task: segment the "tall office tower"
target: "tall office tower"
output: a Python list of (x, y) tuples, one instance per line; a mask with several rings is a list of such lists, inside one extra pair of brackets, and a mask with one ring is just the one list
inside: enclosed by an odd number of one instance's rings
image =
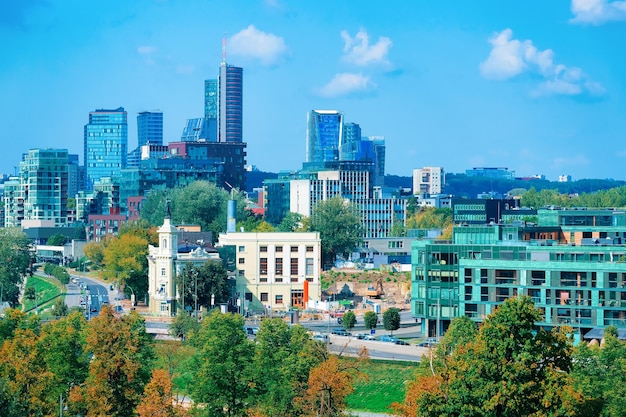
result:
[(121, 169), (126, 167), (127, 158), (128, 138), (127, 113), (122, 106), (114, 110), (98, 109), (89, 113), (89, 121), (84, 128), (84, 161), (86, 169), (86, 180), (85, 189), (89, 191), (93, 189), (94, 182), (104, 177), (111, 177), (119, 175)]
[(339, 145), (340, 160), (347, 161), (352, 161), (357, 160), (358, 151), (361, 140), (361, 129), (359, 125), (355, 123), (348, 122), (343, 125), (343, 130), (340, 144)]
[(217, 79), (210, 79), (205, 81), (205, 120), (207, 136), (206, 139), (209, 142), (217, 142), (218, 132), (217, 123), (218, 125), (218, 88), (219, 84)]
[(229, 65), (223, 60), (220, 67), (219, 84), (219, 142), (243, 142), (243, 126), (242, 122), (243, 118), (243, 70), (242, 68)]
[(148, 144), (163, 145), (163, 113), (158, 110), (153, 111), (146, 111), (138, 113), (137, 118), (138, 147)]
[(339, 146), (342, 141), (343, 121), (343, 114), (335, 110), (311, 110), (307, 115), (306, 152), (306, 163), (319, 163), (335, 161), (339, 160)]
[(80, 174), (79, 155), (77, 154), (68, 154), (68, 197), (74, 198), (79, 190), (82, 189), (82, 184), (85, 182), (79, 182), (80, 178)]
[(445, 174), (442, 167), (423, 167), (422, 169), (413, 169), (413, 194), (415, 195), (427, 193), (430, 194), (441, 194), (445, 183)]
[(23, 159), (20, 163), (20, 173), (19, 177), (20, 185), (24, 191), (24, 220), (46, 220), (53, 221), (55, 226), (63, 226), (67, 224), (68, 173), (68, 151), (64, 149), (32, 149), (23, 155)]
[(373, 181), (373, 185), (382, 187), (384, 185), (385, 167), (386, 149), (385, 140), (384, 136), (370, 136), (369, 139), (373, 141), (375, 163)]

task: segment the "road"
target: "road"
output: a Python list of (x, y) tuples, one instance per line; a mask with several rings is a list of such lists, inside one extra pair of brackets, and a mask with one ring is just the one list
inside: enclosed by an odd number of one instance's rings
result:
[[(65, 302), (69, 308), (77, 306), (81, 306), (80, 301), (83, 296), (86, 300), (86, 313), (85, 315), (88, 319), (98, 314), (104, 304), (111, 303), (118, 299), (118, 290), (111, 290), (107, 284), (93, 278), (76, 275), (70, 275), (70, 283), (66, 284), (67, 292)], [(83, 283), (85, 287), (81, 288), (79, 283)]]

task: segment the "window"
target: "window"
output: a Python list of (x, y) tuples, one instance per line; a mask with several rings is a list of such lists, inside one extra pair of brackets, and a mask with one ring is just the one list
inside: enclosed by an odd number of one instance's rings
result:
[(165, 276), (166, 274), (166, 270), (165, 268), (161, 268), (161, 276)]
[(284, 275), (283, 274), (283, 259), (281, 258), (276, 258), (275, 261), (275, 275), (280, 276)]
[(260, 268), (260, 275), (267, 275), (268, 271), (267, 272), (267, 267), (268, 261), (267, 263), (267, 258), (260, 258), (259, 264)]
[(276, 246), (275, 251), (278, 253), (282, 253), (283, 251), (283, 247), (281, 246)]
[(291, 261), (290, 270), (290, 275), (295, 276), (299, 275), (298, 274), (298, 260), (297, 258), (293, 258), (289, 261)]
[(267, 246), (260, 246), (260, 252), (267, 252)]
[(283, 296), (281, 295), (276, 295), (275, 298), (275, 304), (283, 304)]
[(306, 248), (306, 252), (313, 252), (313, 246), (307, 246)]
[(260, 293), (260, 298), (261, 302), (267, 302), (268, 300), (268, 293), (264, 292)]
[(238, 252), (244, 252), (245, 250), (245, 246), (239, 246), (238, 248)]
[(239, 258), (238, 261), (239, 264), (245, 264), (245, 258)]
[(297, 253), (298, 251), (298, 246), (291, 246), (290, 251), (292, 253)]
[(313, 258), (306, 258), (306, 272), (305, 272), (307, 276), (315, 274), (314, 273), (314, 262)]

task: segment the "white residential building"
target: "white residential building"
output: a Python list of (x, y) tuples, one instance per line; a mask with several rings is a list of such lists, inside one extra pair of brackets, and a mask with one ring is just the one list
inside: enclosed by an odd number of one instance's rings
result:
[(445, 174), (442, 167), (423, 167), (422, 169), (413, 169), (413, 194), (441, 194), (445, 183)]

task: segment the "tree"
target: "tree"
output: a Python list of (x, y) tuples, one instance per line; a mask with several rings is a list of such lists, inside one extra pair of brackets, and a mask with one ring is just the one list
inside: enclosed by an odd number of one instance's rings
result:
[(134, 415), (134, 411), (141, 399), (145, 385), (149, 382), (151, 375), (151, 368), (154, 356), (151, 336), (146, 333), (144, 320), (135, 312), (120, 317), (116, 316), (110, 306), (105, 306), (98, 315), (89, 322), (86, 331), (86, 350), (93, 356), (89, 366), (89, 373), (84, 384), (72, 388), (70, 395), (70, 412), (80, 413), (88, 417), (96, 416), (129, 417)]
[(62, 234), (58, 233), (54, 234), (48, 238), (46, 244), (52, 246), (64, 246), (67, 241), (68, 240), (66, 236)]
[(528, 416), (584, 416), (585, 397), (574, 386), (570, 372), (572, 343), (567, 334), (568, 329), (557, 329), (550, 333), (533, 325), (542, 317), (528, 296), (509, 299), (488, 316), (473, 339), (464, 343), (472, 334), (462, 322), (459, 326), (456, 348), (447, 351), (437, 350), (438, 359), (442, 366), (432, 367), (430, 375), (422, 374), (410, 387), (405, 400), (406, 409), (412, 409), (411, 403), (416, 406), (419, 416), (438, 416), (442, 415), (459, 416), (517, 417)]
[(2, 288), (2, 301), (7, 301), (13, 307), (18, 306), (21, 288), (25, 276), (30, 273), (31, 264), (33, 260), (30, 253), (30, 242), (24, 233), (19, 228), (0, 228), (0, 284)]
[(303, 217), (300, 213), (288, 212), (283, 219), (280, 224), (276, 225), (276, 231), (283, 232), (294, 232), (299, 231), (302, 221)]
[(594, 409), (589, 410), (587, 415), (606, 416), (616, 416), (623, 415), (626, 408), (626, 343), (617, 339), (617, 331), (615, 327), (609, 325), (604, 331), (604, 344), (592, 346), (584, 342), (577, 346), (574, 353), (574, 362), (573, 373), (575, 384), (586, 396), (592, 399), (590, 403), (594, 404)]
[(174, 405), (175, 399), (173, 396), (172, 383), (166, 370), (160, 369), (155, 369), (152, 373), (152, 378), (145, 388), (143, 398), (137, 408), (137, 413), (139, 417), (181, 417), (186, 414), (182, 408)]
[(255, 353), (253, 365), (253, 388), (251, 396), (255, 408), (269, 416), (287, 416), (300, 414), (299, 405), (294, 399), (302, 396), (306, 389), (310, 370), (324, 360), (325, 348), (312, 340), (302, 326), (289, 326), (282, 319), (275, 318), (262, 321), (260, 328), (256, 336)]
[(191, 265), (187, 265), (180, 274), (177, 275), (176, 279), (178, 290), (181, 295), (181, 303), (185, 302), (183, 308), (189, 306), (195, 309), (196, 305), (196, 296), (197, 298), (197, 307), (203, 306), (207, 307), (211, 305), (212, 297), (215, 306), (228, 300), (230, 295), (227, 280), (227, 272), (223, 264), (220, 260), (210, 260), (199, 266)]
[(69, 309), (67, 305), (62, 297), (58, 297), (60, 298), (57, 298), (53, 306), (53, 313), (55, 317), (59, 318), (67, 316), (69, 312)]
[(378, 323), (378, 315), (373, 311), (366, 311), (364, 315), (364, 324), (366, 329), (375, 329)]
[[(106, 269), (102, 272), (104, 276), (117, 281), (121, 288), (131, 274), (145, 277), (145, 284), (140, 287), (147, 289), (147, 271), (148, 265), (147, 261), (148, 249), (148, 240), (144, 237), (135, 235), (131, 233), (126, 233), (110, 240), (104, 248), (103, 257), (103, 263)], [(137, 289), (134, 291), (144, 292)]]
[(244, 320), (242, 316), (222, 313), (218, 310), (214, 310), (203, 322), (199, 332), (192, 337), (191, 342), (198, 350), (192, 361), (192, 378), (196, 381), (202, 381), (202, 384), (192, 384), (189, 392), (196, 403), (202, 403), (204, 407), (211, 416), (241, 416), (246, 408), (250, 389), (251, 370), (250, 366), (253, 356), (253, 347), (243, 330)]
[(191, 333), (199, 331), (200, 324), (197, 318), (191, 316), (185, 311), (180, 311), (169, 326), (170, 332), (174, 337), (180, 338), (185, 341)]
[(89, 242), (85, 244), (83, 249), (85, 256), (92, 262), (95, 267), (101, 267), (104, 257), (104, 243), (93, 242)]
[(344, 315), (342, 321), (342, 325), (345, 329), (349, 331), (355, 326), (356, 322), (356, 316), (353, 311), (347, 311)]
[(317, 203), (313, 210), (311, 221), (311, 229), (320, 233), (324, 264), (333, 263), (339, 254), (344, 255), (355, 249), (362, 240), (363, 228), (359, 211), (355, 205), (345, 201), (340, 197), (333, 197), (333, 198)]
[(383, 325), (384, 329), (390, 331), (393, 335), (393, 331), (399, 329), (401, 320), (400, 314), (400, 310), (394, 307), (390, 307), (383, 314)]

